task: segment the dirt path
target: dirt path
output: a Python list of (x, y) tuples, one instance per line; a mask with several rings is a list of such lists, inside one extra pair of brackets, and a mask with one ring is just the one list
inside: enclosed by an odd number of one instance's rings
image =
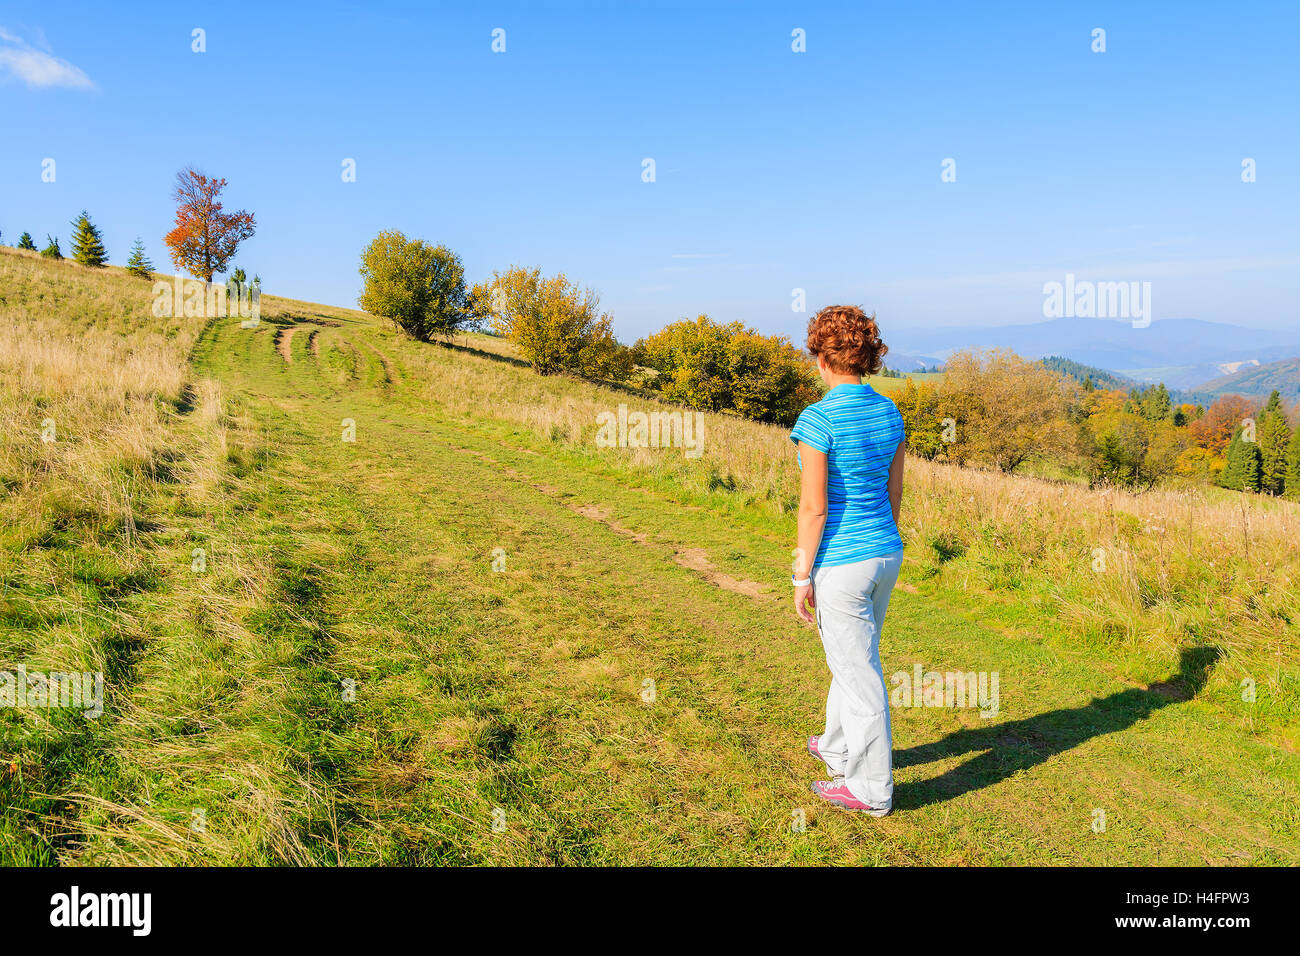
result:
[(277, 351), (286, 363), (292, 363), (292, 339), (299, 327), (295, 326), (281, 329), (277, 332), (276, 339)]

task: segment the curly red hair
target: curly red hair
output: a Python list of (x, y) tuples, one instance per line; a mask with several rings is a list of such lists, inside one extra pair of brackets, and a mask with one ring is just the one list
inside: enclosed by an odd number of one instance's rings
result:
[(865, 376), (877, 374), (881, 370), (883, 357), (889, 349), (881, 339), (874, 314), (868, 315), (857, 306), (834, 305), (821, 309), (809, 322), (806, 348), (810, 354), (823, 358), (828, 368), (834, 373)]

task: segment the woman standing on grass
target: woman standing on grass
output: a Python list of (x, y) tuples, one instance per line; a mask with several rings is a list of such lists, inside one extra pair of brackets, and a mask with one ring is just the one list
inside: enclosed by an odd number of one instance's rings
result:
[(824, 763), (832, 780), (813, 782), (812, 789), (823, 799), (843, 808), (884, 817), (893, 806), (892, 747), (888, 698), (880, 657), (880, 635), (890, 595), (898, 578), (903, 548), (897, 525), (903, 483), (904, 427), (896, 405), (862, 381), (862, 376), (878, 373), (887, 348), (881, 340), (874, 317), (853, 306), (833, 306), (822, 309), (809, 323), (807, 345), (829, 390), (822, 400), (803, 410), (792, 432), (802, 472), (795, 573), (792, 580), (797, 615), (818, 627), (832, 678), (827, 700), (825, 732), (808, 740), (808, 751)]

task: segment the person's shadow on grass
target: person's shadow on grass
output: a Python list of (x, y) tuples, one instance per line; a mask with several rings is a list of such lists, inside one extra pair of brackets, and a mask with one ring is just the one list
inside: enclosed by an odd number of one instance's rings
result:
[(893, 764), (898, 768), (913, 766), (980, 750), (983, 754), (931, 779), (898, 784), (893, 800), (896, 809), (914, 809), (941, 802), (1000, 782), (1014, 774), (1033, 767), (1092, 738), (1127, 729), (1164, 706), (1192, 699), (1204, 686), (1209, 670), (1223, 654), (1218, 647), (1198, 647), (1182, 651), (1179, 672), (1145, 689), (1130, 689), (1097, 699), (1081, 707), (1056, 710), (1025, 719), (958, 731), (934, 742), (897, 751)]

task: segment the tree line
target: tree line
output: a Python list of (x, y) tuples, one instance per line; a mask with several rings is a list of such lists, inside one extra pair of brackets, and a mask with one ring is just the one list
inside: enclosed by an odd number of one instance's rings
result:
[[(227, 180), (208, 176), (188, 166), (178, 173), (171, 194), (177, 205), (174, 228), (163, 239), (173, 264), (208, 283), (216, 273), (225, 273), (239, 245), (254, 234), (256, 224), (254, 215), (243, 210), (226, 213), (219, 197), (227, 184)], [(100, 268), (108, 264), (108, 256), (101, 231), (92, 221), (86, 210), (72, 221), (71, 259), (85, 267)], [(125, 267), (127, 273), (151, 280), (155, 270), (141, 239), (137, 235)], [(47, 235), (47, 245), (38, 251), (43, 257), (56, 260), (65, 259), (58, 237)], [(15, 248), (36, 252), (38, 248), (29, 232), (23, 231)], [(244, 269), (235, 269), (230, 279), (238, 286), (247, 283)], [(255, 276), (251, 284), (260, 286), (260, 277)]]
[[(77, 218), (71, 221), (73, 229), (69, 251), (71, 260), (88, 267), (99, 268), (108, 264), (108, 256), (100, 229), (94, 225), (87, 211), (83, 210)], [(39, 253), (43, 257), (56, 260), (68, 258), (64, 254), (58, 237), (47, 234), (45, 248), (38, 249), (30, 233), (25, 230), (19, 237), (16, 248)], [(142, 240), (137, 236), (126, 266), (127, 272), (147, 278), (152, 277), (153, 265), (146, 255)]]
[(599, 295), (561, 273), (546, 277), (539, 268), (514, 265), (474, 284), (467, 283), (461, 257), (444, 245), (433, 245), (395, 231), (383, 231), (365, 248), (360, 259), (363, 290), (357, 302), (364, 310), (391, 320), (396, 328), (422, 341), (446, 341), (461, 331), (485, 328), (508, 339), (538, 374), (565, 373), (613, 383), (629, 383), (657, 392), (669, 401), (704, 410), (734, 412), (759, 421), (791, 426), (804, 407), (821, 396), (817, 375), (803, 354), (783, 336), (764, 336), (738, 322), (721, 324), (704, 315), (676, 322), (628, 347), (614, 337), (612, 315), (601, 309)]
[[(1145, 490), (1169, 478), (1214, 482), (1229, 488), (1300, 498), (1300, 432), (1276, 392), (1261, 406), (1237, 395), (1224, 396), (1209, 407), (1174, 402), (1166, 386), (1128, 387), (1118, 377), (1090, 376), (1081, 383), (1071, 374), (1078, 365), (1063, 359), (1029, 360), (1007, 350), (957, 352), (948, 360), (940, 383), (912, 380), (890, 395), (902, 411), (909, 450), (916, 455), (1014, 472), (1031, 462), (1050, 471), (1081, 474), (1091, 486), (1112, 485)], [(788, 426), (824, 391), (812, 364), (785, 336), (765, 336), (739, 322), (718, 323), (706, 315), (677, 321), (627, 347), (614, 337), (611, 315), (601, 309), (598, 294), (561, 274), (546, 277), (539, 268), (512, 266), (474, 284), (467, 283), (461, 258), (449, 248), (384, 230), (362, 251), (360, 306), (421, 341), (446, 341), (463, 330), (484, 329), (507, 338), (539, 375), (563, 373), (615, 383), (631, 383), (659, 394), (666, 400), (702, 410), (733, 412), (758, 421)]]
[(1234, 490), (1265, 493), (1300, 500), (1300, 412), (1286, 409), (1277, 390), (1262, 402), (1225, 394), (1208, 407), (1173, 402), (1165, 384), (1136, 388), (1097, 387), (1091, 377), (1080, 383), (1038, 361), (1025, 359), (1005, 349), (954, 353), (939, 384), (909, 380), (894, 397), (903, 416), (909, 450), (925, 458), (941, 458), (959, 464), (981, 464), (1012, 473), (1030, 461), (1066, 472), (1080, 473), (1092, 487), (1107, 485), (1146, 490), (1167, 479), (1214, 483)]

